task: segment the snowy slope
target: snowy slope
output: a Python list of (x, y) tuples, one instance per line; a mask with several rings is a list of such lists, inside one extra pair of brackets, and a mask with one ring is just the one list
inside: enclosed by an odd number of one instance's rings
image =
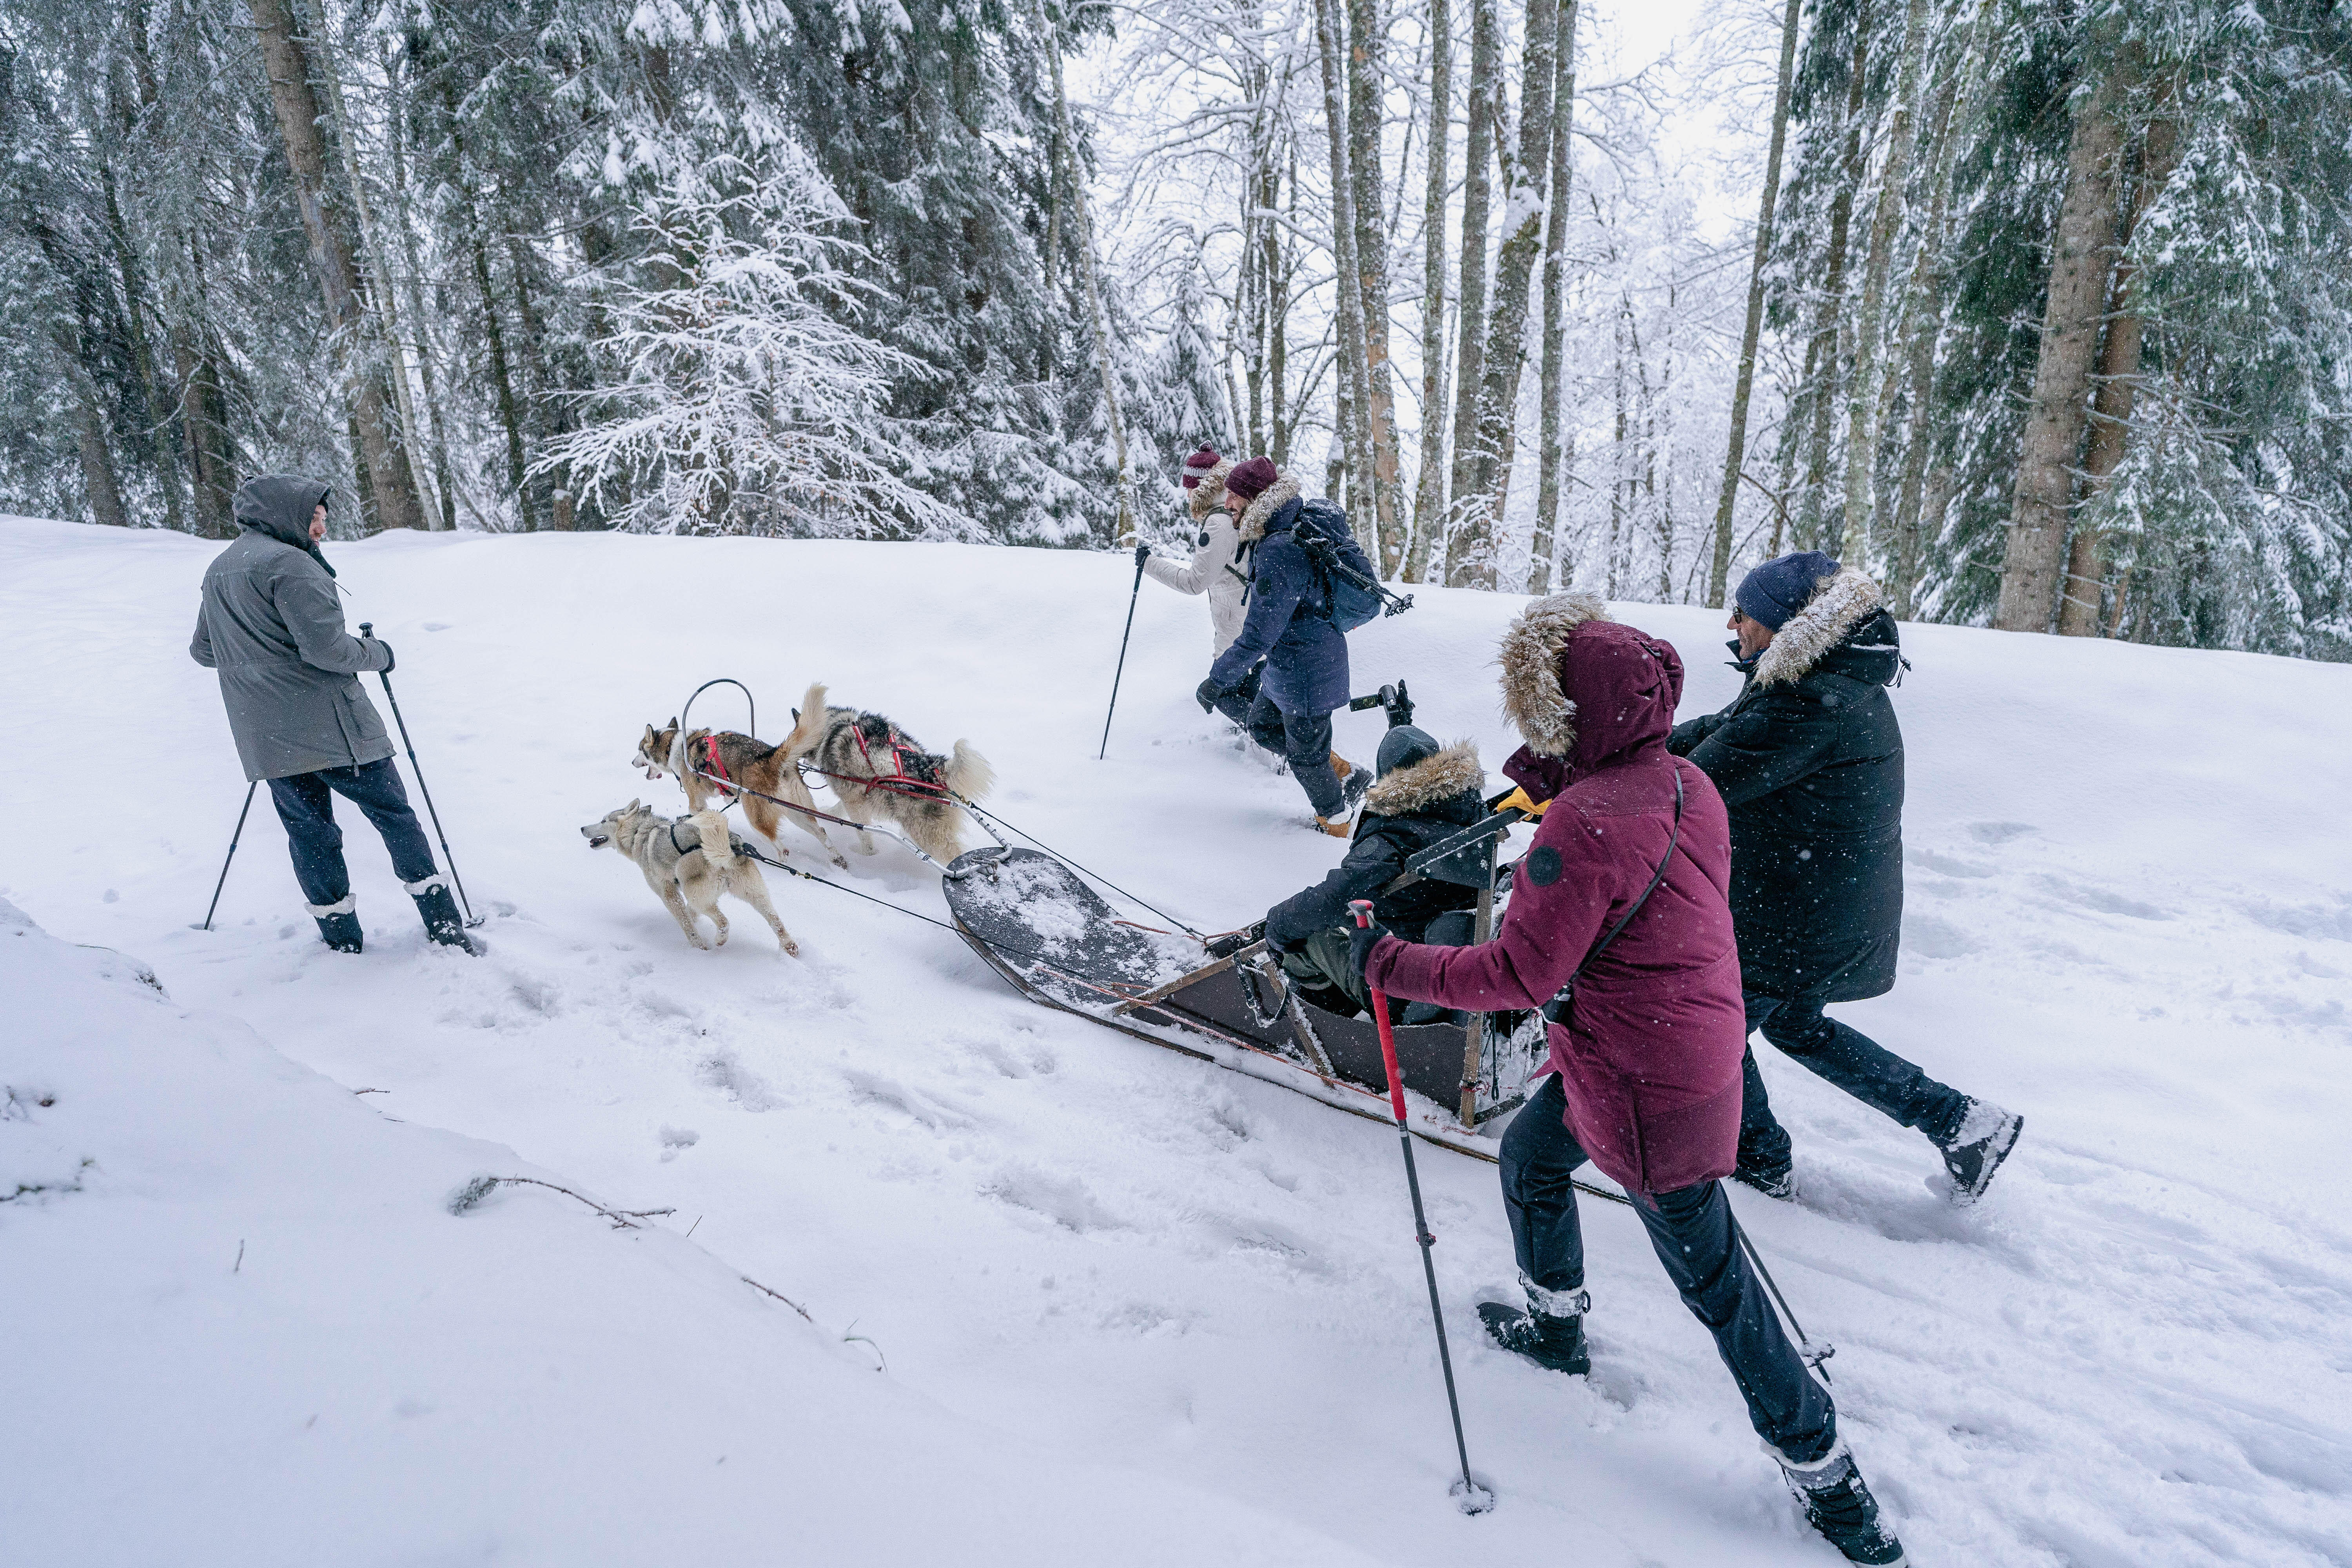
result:
[[(213, 933), (195, 932), (243, 790), (210, 677), (184, 655), (207, 545), (176, 536), (0, 522), (1, 798), (16, 824), (0, 891), (60, 937), (136, 953), (212, 1029), (240, 1019), (287, 1057), (365, 1096), (353, 1124), (464, 1152), (338, 1171), (385, 1219), (305, 1222), (351, 1268), (417, 1274), (419, 1251), (524, 1225), (626, 1298), (657, 1255), (672, 1271), (659, 1314), (572, 1320), (625, 1349), (566, 1362), (567, 1407), (497, 1401), (398, 1426), (405, 1468), (355, 1451), (332, 1485), (418, 1559), (462, 1551), (406, 1504), (424, 1495), (522, 1562), (734, 1561), (754, 1528), (829, 1543), (827, 1561), (907, 1562), (908, 1535), (965, 1560), (1098, 1561), (1090, 1527), (1180, 1560), (1223, 1560), (1242, 1520), (1266, 1559), (1434, 1563), (1471, 1553), (1572, 1553), (1593, 1563), (1822, 1563), (1711, 1353), (1621, 1209), (1589, 1213), (1596, 1372), (1587, 1386), (1548, 1377), (1468, 1342), (1469, 1304), (1512, 1273), (1492, 1166), (1433, 1152), (1423, 1160), (1475, 1463), (1504, 1495), (1496, 1514), (1465, 1521), (1444, 1502), (1450, 1447), (1393, 1141), (1376, 1126), (1021, 1003), (946, 932), (781, 876), (771, 886), (806, 957), (780, 961), (754, 920), (719, 954), (690, 951), (628, 866), (584, 848), (575, 828), (637, 795), (677, 807), (625, 763), (637, 733), (715, 675), (746, 679), (772, 734), (811, 679), (940, 747), (966, 736), (995, 763), (1006, 817), (1198, 926), (1235, 925), (1328, 866), (1294, 785), (1217, 734), (1189, 697), (1208, 655), (1204, 605), (1146, 584), (1108, 762), (1093, 761), (1132, 570), (1123, 558), (951, 546), (420, 534), (331, 548), (351, 606), (400, 649), (395, 684), (475, 903), (493, 910), (481, 961), (426, 950), (371, 832), (350, 826), (365, 956), (318, 948), (266, 804), (257, 808)], [(1917, 626), (1899, 705), (1910, 745), (1909, 898), (1902, 984), (1842, 1014), (1949, 1081), (2027, 1112), (2028, 1136), (1985, 1205), (1955, 1214), (1932, 1189), (1929, 1147), (1768, 1055), (1763, 1067), (1798, 1143), (1805, 1205), (1738, 1206), (1832, 1363), (1849, 1436), (1924, 1563), (2352, 1563), (2352, 1226), (2342, 1215), (2352, 958), (2352, 669), (2281, 660)], [(0, 1280), (8, 1314), (89, 1323), (120, 1256), (176, 1284), (142, 1288), (137, 1322), (53, 1333), (61, 1365), (110, 1367), (133, 1332), (227, 1369), (267, 1326), (141, 1226)], [(779, 1461), (745, 1497), (664, 1484), (765, 1388), (814, 1384), (847, 1367), (839, 1424), (951, 1458), (850, 1468), (895, 1496), (894, 1537), (854, 1538), (856, 1490)], [(1420, 589), (1418, 608), (1354, 637), (1357, 689), (1409, 677), (1427, 728), (1507, 755), (1490, 658), (1517, 599)], [(320, 1362), (172, 1400), (44, 1383), (53, 1419), (143, 1450), (140, 1511), (165, 1531), (219, 1483), (212, 1414), (279, 1381), (343, 1394), (368, 1363)], [(0, 1506), (56, 1535), (112, 1490), (85, 1446), (26, 1441), (13, 1421)], [(481, 1138), (621, 1208), (676, 1207), (656, 1234), (616, 1233), (552, 1194), (509, 1189), (461, 1222), (441, 1207), (457, 1182), (496, 1164)], [(1618, 613), (1676, 641), (1692, 670), (1686, 714), (1728, 698), (1717, 616), (1631, 604)], [(256, 1482), (239, 1499), (242, 1542), (299, 1542), (328, 1507)], [(0, 1248), (72, 1247), (87, 1193), (0, 1215)], [(887, 843), (856, 885), (937, 915), (936, 877)], [(205, 1142), (237, 1192), (271, 1189), (277, 1155), (231, 1134)], [(511, 1319), (490, 1295), (431, 1306), (434, 1344)], [(243, 1229), (226, 1194), (205, 1202), (204, 1268)], [(274, 1321), (337, 1324), (344, 1298), (322, 1282)], [(806, 1303), (827, 1336), (733, 1281), (740, 1272)], [(1013, 1510), (1059, 1503), (1071, 1534), (1027, 1536)], [(889, 1359), (878, 1375), (829, 1339), (851, 1323)], [(1339, 749), (1368, 758), (1379, 720), (1342, 718)], [(973, 1530), (964, 1501), (996, 1497), (1001, 1535)], [(635, 1365), (641, 1353), (691, 1359), (667, 1384)], [(742, 721), (722, 689), (695, 716)]]
[[(480, 1173), (567, 1183), (491, 1143), (396, 1122), (343, 1088), (279, 1056), (233, 1018), (179, 1007), (135, 960), (60, 942), (0, 900), (0, 993), (11, 997), (12, 1040), (0, 1057), (0, 1194), (16, 1194), (6, 1211), (0, 1301), (14, 1351), (0, 1466), (9, 1477), (7, 1561), (25, 1564), (774, 1562), (782, 1542), (810, 1561), (911, 1561), (951, 1539), (991, 1559), (1037, 1550), (1056, 1560), (1360, 1561), (1312, 1531), (1150, 1473), (1045, 1452), (951, 1414), (878, 1371), (871, 1352), (759, 1293), (704, 1249), (654, 1223), (615, 1228), (581, 1202), (536, 1186), (502, 1186), (459, 1215), (448, 1200)], [(1196, 1521), (1198, 1539), (1177, 1543), (1151, 1528), (1172, 1510)]]

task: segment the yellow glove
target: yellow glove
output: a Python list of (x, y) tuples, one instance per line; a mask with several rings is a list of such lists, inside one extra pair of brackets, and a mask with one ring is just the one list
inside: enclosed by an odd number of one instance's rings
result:
[(1517, 809), (1530, 818), (1540, 819), (1551, 802), (1548, 801), (1538, 804), (1531, 801), (1523, 786), (1517, 788), (1495, 809), (1498, 812)]

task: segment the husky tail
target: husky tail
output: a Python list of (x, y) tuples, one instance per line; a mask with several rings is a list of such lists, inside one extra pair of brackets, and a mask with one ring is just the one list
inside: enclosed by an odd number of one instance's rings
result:
[(968, 800), (975, 800), (986, 795), (994, 782), (992, 769), (988, 761), (964, 740), (958, 739), (942, 776), (947, 786), (957, 795)]
[(774, 749), (782, 754), (789, 765), (813, 754), (823, 741), (828, 726), (827, 687), (819, 681), (808, 687), (797, 713), (794, 727)]
[(696, 828), (698, 845), (704, 853), (706, 864), (715, 870), (723, 870), (735, 855), (728, 823), (722, 810), (707, 809), (691, 814), (688, 819)]

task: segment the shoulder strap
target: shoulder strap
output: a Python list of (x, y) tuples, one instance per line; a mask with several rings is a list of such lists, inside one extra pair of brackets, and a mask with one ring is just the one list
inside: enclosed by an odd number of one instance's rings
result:
[(1541, 1010), (1548, 1021), (1564, 1026), (1568, 1023), (1575, 984), (1586, 968), (1604, 952), (1639, 912), (1664, 880), (1677, 846), (1685, 797), (1679, 765), (1675, 765), (1675, 807), (1668, 848), (1645, 889), (1623, 915), (1585, 955), (1567, 981)]

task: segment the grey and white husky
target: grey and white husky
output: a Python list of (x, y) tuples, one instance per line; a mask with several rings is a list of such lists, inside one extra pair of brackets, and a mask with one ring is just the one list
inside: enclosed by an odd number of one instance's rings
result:
[(711, 948), (700, 934), (696, 915), (707, 915), (717, 928), (717, 945), (725, 945), (730, 927), (718, 902), (724, 892), (751, 905), (771, 926), (784, 954), (797, 954), (798, 948), (772, 905), (761, 870), (730, 830), (720, 811), (708, 810), (677, 819), (664, 817), (635, 800), (580, 830), (591, 848), (609, 847), (637, 865), (646, 882), (670, 911), (694, 947)]

